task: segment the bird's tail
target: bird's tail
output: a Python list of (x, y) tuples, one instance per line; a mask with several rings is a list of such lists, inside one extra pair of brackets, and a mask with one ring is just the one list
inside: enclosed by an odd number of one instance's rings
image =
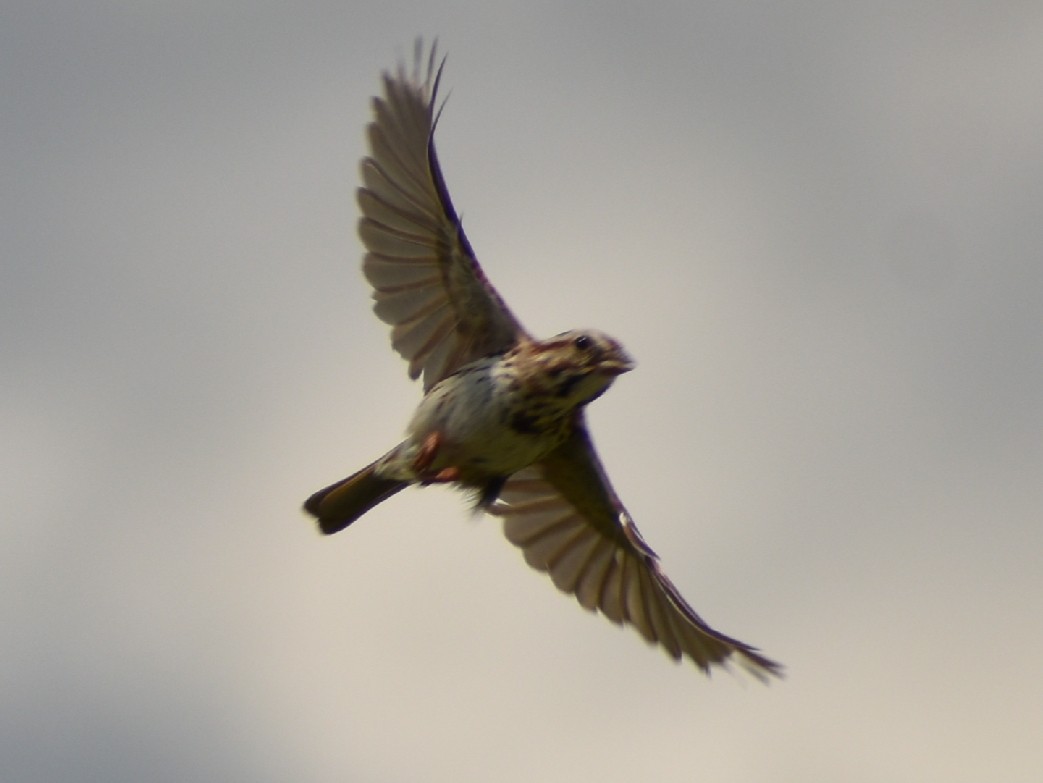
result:
[(408, 481), (378, 477), (375, 470), (378, 460), (354, 474), (315, 493), (304, 502), (304, 510), (317, 518), (322, 534), (332, 534), (345, 528), (372, 508), (409, 485)]

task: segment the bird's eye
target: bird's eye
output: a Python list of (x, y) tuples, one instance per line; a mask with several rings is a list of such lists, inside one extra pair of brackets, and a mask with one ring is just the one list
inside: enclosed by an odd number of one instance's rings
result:
[(573, 343), (576, 348), (582, 351), (589, 350), (592, 346), (592, 341), (590, 337), (586, 335), (579, 335), (574, 339)]

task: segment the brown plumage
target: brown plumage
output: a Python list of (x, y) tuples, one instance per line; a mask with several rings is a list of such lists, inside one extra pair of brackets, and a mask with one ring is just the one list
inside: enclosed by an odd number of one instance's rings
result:
[(582, 606), (635, 629), (649, 642), (660, 645), (673, 659), (688, 658), (703, 670), (734, 662), (762, 680), (782, 669), (750, 646), (711, 629), (679, 594), (617, 496), (597, 456), (585, 423), (584, 408), (634, 365), (617, 341), (595, 330), (574, 330), (543, 341), (531, 337), (483, 275), (449, 197), (435, 152), (436, 96), (442, 70), (432, 46), (425, 63), (418, 41), (414, 73), (385, 74), (383, 95), (373, 100), (375, 119), (367, 128), (371, 154), (362, 161), (359, 233), (367, 251), (362, 270), (374, 290), (375, 314), (391, 326), (392, 345), (409, 364), (409, 377), (423, 379), (424, 395), (401, 443), (360, 471), (312, 495), (304, 505), (325, 533), (335, 533), (410, 484), (448, 483), (472, 491), (479, 508), (503, 519), (505, 534), (532, 567), (548, 573), (557, 588), (574, 595)]

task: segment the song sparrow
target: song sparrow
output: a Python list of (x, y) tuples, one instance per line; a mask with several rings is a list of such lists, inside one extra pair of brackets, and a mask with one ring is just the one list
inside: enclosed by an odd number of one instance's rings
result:
[(503, 518), (506, 537), (521, 548), (529, 565), (548, 573), (556, 586), (618, 624), (631, 624), (651, 643), (659, 643), (674, 660), (687, 656), (702, 669), (734, 660), (759, 678), (780, 673), (781, 667), (745, 644), (715, 631), (694, 612), (667, 577), (612, 488), (588, 435), (583, 409), (634, 364), (616, 340), (594, 330), (569, 331), (546, 340), (535, 340), (520, 324), (483, 275), (447, 192), (432, 140), (438, 117), (436, 98), (442, 70), (432, 46), (422, 75), (422, 46), (417, 42), (413, 74), (384, 74), (384, 95), (373, 99), (375, 119), (367, 128), (371, 155), (362, 161), (359, 234), (367, 250), (362, 269), (374, 292), (376, 315), (392, 326), (392, 345), (409, 363), (410, 378), (423, 377), (424, 396), (407, 429), (406, 439), (366, 468), (312, 495), (304, 506), (327, 535), (343, 529), (368, 510), (411, 484), (449, 483), (472, 492), (477, 508)]

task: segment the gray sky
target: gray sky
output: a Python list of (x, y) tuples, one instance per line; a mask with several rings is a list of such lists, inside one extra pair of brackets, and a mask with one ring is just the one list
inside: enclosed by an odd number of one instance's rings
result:
[[(1038, 781), (1043, 773), (1043, 480), (1043, 9), (1036, 3), (731, 4), (249, 3), (23, 3), (0, 22), (0, 160), (2, 171), (0, 526), (0, 777), (12, 781), (632, 781)], [(440, 36), (450, 97), (437, 137), (448, 184), (488, 275), (535, 334), (593, 325), (619, 337), (640, 364), (590, 409), (597, 446), (621, 494), (673, 579), (706, 620), (786, 663), (789, 677), (766, 688), (719, 672), (710, 681), (558, 594), (502, 537), (493, 518), (471, 520), (461, 499), (443, 488), (405, 492), (336, 538), (321, 539), (298, 508), (308, 493), (360, 466), (395, 443), (419, 394), (370, 309), (355, 232), (357, 164), (380, 72), (411, 52), (414, 35)]]

